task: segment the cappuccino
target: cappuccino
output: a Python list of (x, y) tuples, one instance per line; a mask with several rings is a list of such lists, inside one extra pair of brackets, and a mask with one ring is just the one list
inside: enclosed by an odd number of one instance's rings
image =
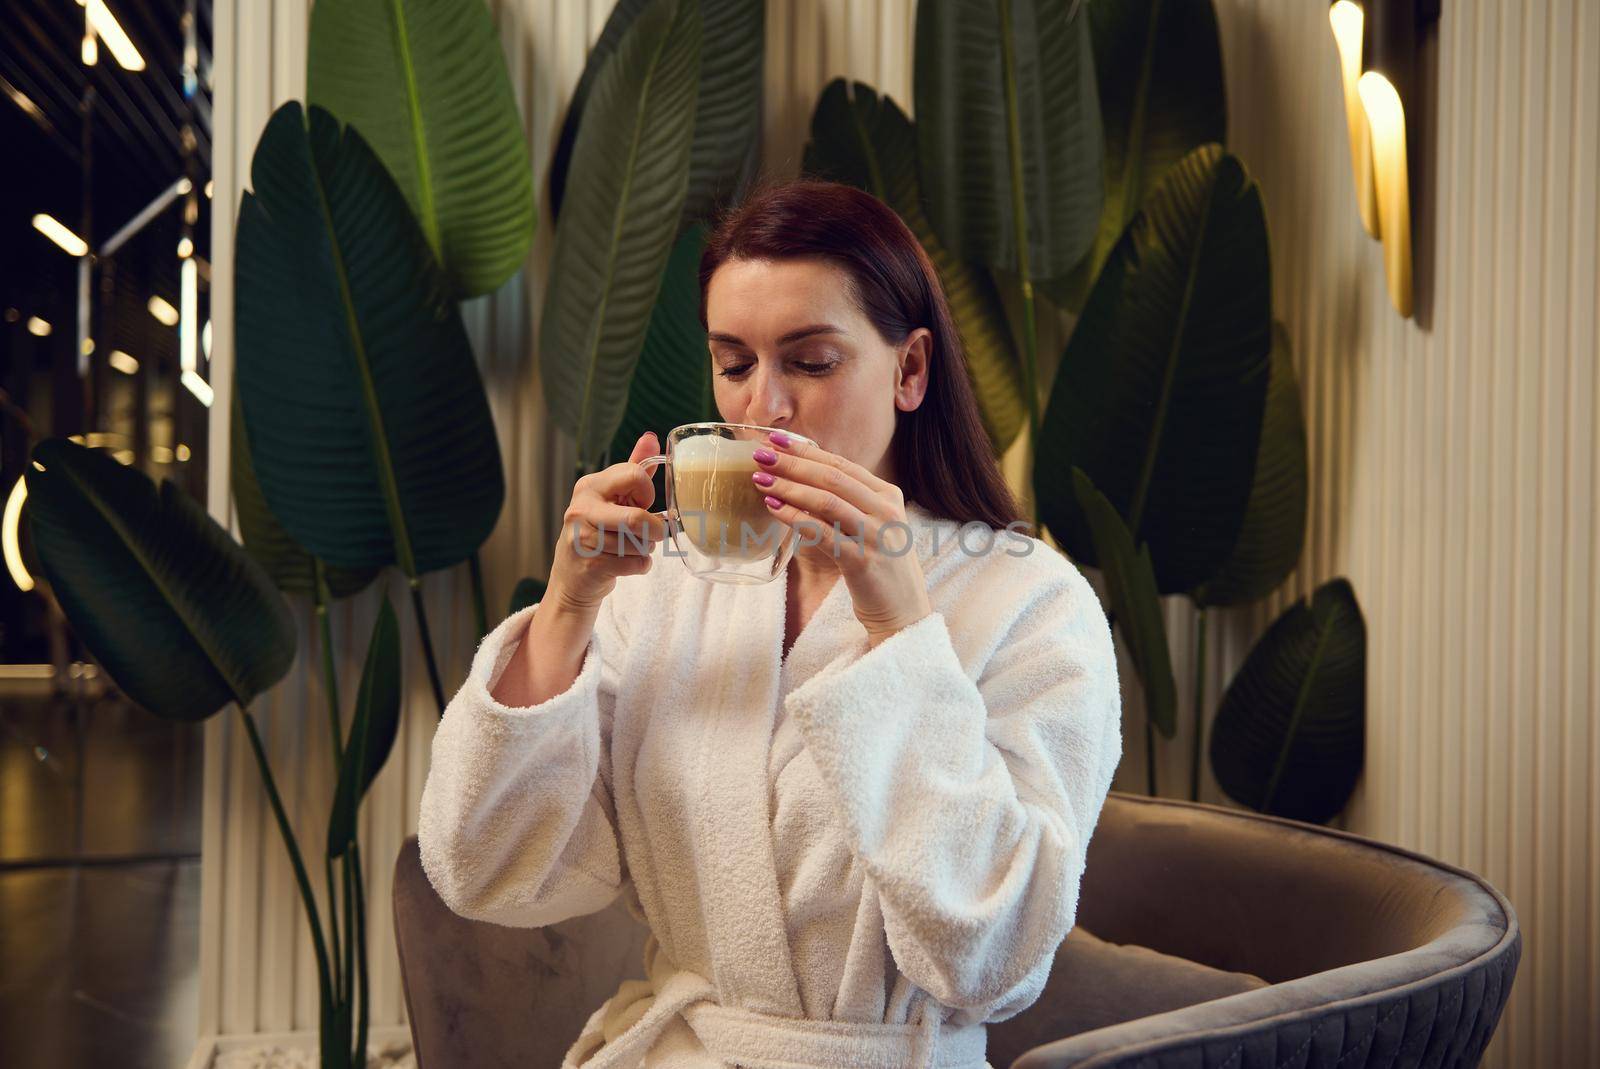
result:
[(764, 503), (764, 492), (752, 482), (751, 474), (760, 469), (752, 454), (761, 443), (750, 440), (735, 440), (713, 435), (698, 435), (677, 441), (672, 464), (676, 505), (683, 533), (701, 553), (711, 557), (741, 560), (755, 560), (774, 555), (789, 529), (772, 515)]

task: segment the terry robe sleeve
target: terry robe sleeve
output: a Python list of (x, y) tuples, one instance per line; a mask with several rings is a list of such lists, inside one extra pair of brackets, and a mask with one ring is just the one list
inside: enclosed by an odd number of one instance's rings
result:
[(522, 639), (537, 604), (512, 614), (486, 636), (476, 652), (466, 681), (448, 704), (432, 743), (431, 764), (422, 795), (418, 832), (421, 864), (441, 899), (461, 916), (509, 926), (533, 928), (602, 909), (617, 896), (626, 878), (615, 829), (609, 750), (620, 659), (627, 642), (615, 607), (615, 588), (602, 604), (578, 677), (566, 691), (530, 707), (511, 707), (490, 695)]
[(833, 665), (796, 688), (786, 699), (788, 714), (796, 716), (852, 849), (879, 897), (889, 949), (907, 979), (970, 1020), (1002, 1020), (1032, 1005), (1044, 987), (1056, 949), (1073, 926), (1087, 845), (1121, 753), (1120, 695), (1109, 625), (1093, 589), (1071, 563), (1056, 557), (1064, 567), (1032, 571), (1026, 584), (974, 589), (961, 611), (963, 646), (974, 669), (963, 667), (946, 616), (937, 610), (843, 665)]

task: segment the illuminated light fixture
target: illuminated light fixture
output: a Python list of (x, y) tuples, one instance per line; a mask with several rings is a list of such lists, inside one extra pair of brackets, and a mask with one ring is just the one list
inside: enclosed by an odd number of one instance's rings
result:
[(80, 350), (82, 354), (86, 356), (92, 354), (94, 350), (94, 342), (92, 338), (85, 337), (80, 344)]
[(196, 371), (186, 369), (181, 372), (180, 380), (203, 405), (209, 408), (214, 400), (213, 390), (209, 385)]
[[(25, 567), (21, 554), (19, 533), (21, 513), (27, 494), (25, 478), (19, 476), (8, 497), (4, 509), (3, 517), (0, 521), (0, 544), (7, 569), (14, 583), (24, 592), (32, 590), (36, 582)], [(35, 467), (45, 470), (35, 462)]]
[(176, 448), (175, 453), (176, 459), (180, 462), (187, 462), (191, 456), (191, 451), (187, 445), (180, 443)]
[(151, 447), (151, 453), (152, 461), (159, 464), (169, 464), (173, 462), (173, 450), (166, 446), (156, 445)]
[(191, 239), (186, 236), (181, 238), (177, 246), (177, 253), (180, 258), (186, 259), (193, 255), (193, 243)]
[(32, 222), (35, 229), (48, 238), (71, 256), (80, 257), (87, 255), (89, 250), (86, 242), (63, 224), (48, 214), (41, 213), (33, 215)]
[(134, 451), (130, 449), (123, 449), (113, 453), (114, 458), (120, 463), (126, 466), (132, 465), (136, 457)]
[(208, 362), (212, 355), (212, 325), (210, 320), (208, 319), (203, 326), (201, 334), (202, 350)]
[(186, 177), (180, 178), (176, 184), (176, 188), (179, 195), (187, 195), (193, 190), (192, 182)]
[(98, 49), (96, 37), (92, 27), (86, 27), (81, 46), (81, 58), (84, 65), (93, 66), (98, 62)]
[(170, 327), (179, 324), (179, 312), (172, 305), (160, 296), (152, 296), (147, 303), (147, 308), (156, 319), (166, 326)]
[(50, 335), (52, 331), (52, 327), (50, 323), (36, 316), (29, 318), (26, 325), (30, 334), (39, 337), (45, 337)]
[(1415, 71), (1419, 24), (1438, 18), (1437, 4), (1419, 0), (1367, 0), (1361, 75), (1357, 85), (1372, 136), (1372, 158), (1379, 233), (1383, 244), (1387, 286), (1392, 304), (1404, 318), (1413, 315), (1413, 260), (1412, 197), (1408, 147), (1415, 132), (1407, 113), (1417, 101)]
[(180, 368), (185, 371), (192, 371), (198, 368), (197, 279), (197, 266), (192, 258), (181, 261), (180, 334)]
[(1358, 84), (1361, 74), (1365, 13), (1362, 3), (1352, 0), (1334, 0), (1329, 9), (1329, 20), (1339, 55), (1349, 137), (1352, 168), (1358, 206), (1363, 225), (1372, 237), (1380, 237), (1372, 158), (1371, 132), (1359, 93)]
[(204, 187), (204, 195), (207, 199), (211, 199), (213, 197), (214, 187), (214, 180), (208, 179)]
[(93, 33), (103, 40), (120, 66), (131, 71), (142, 71), (145, 67), (145, 61), (103, 0), (87, 0), (87, 19)]
[(135, 375), (139, 369), (139, 363), (136, 358), (121, 350), (113, 350), (108, 357), (108, 363), (113, 369), (128, 375)]
[(1403, 317), (1412, 314), (1412, 276), (1410, 190), (1407, 162), (1404, 107), (1393, 83), (1379, 71), (1367, 71), (1360, 78), (1359, 90), (1373, 131), (1373, 153), (1386, 276), (1391, 301)]
[[(1339, 51), (1357, 197), (1366, 229), (1381, 240), (1387, 288), (1392, 304), (1404, 318), (1413, 314), (1413, 224), (1411, 146), (1416, 137), (1416, 68), (1419, 30), (1439, 17), (1439, 0), (1334, 0), (1329, 9), (1329, 21)], [(1351, 75), (1356, 71), (1355, 92), (1359, 99), (1360, 121), (1350, 112)]]

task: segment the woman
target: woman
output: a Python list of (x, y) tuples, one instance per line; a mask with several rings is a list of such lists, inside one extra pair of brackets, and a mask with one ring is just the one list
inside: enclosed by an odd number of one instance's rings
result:
[[(699, 271), (717, 408), (723, 420), (795, 430), (817, 446), (771, 437), (750, 487), (785, 524), (812, 530), (781, 581), (746, 587), (699, 581), (680, 562), (646, 553), (665, 537), (640, 460), (658, 451), (654, 433), (642, 436), (629, 459), (577, 481), (543, 602), (510, 616), (484, 639), (435, 736), (418, 831), (423, 866), (439, 894), (458, 914), (507, 926), (540, 926), (601, 909), (620, 894), (648, 928), (644, 980), (628, 982), (590, 1017), (562, 1065), (601, 1069), (986, 1068), (984, 1023), (1016, 1015), (1035, 1001), (1074, 917), (1086, 848), (1121, 753), (1120, 696), (1109, 626), (1092, 589), (1070, 562), (1020, 527), (980, 421), (945, 298), (928, 257), (895, 213), (870, 195), (840, 184), (801, 181), (763, 190), (727, 215), (708, 242)], [(624, 524), (650, 541), (621, 537)]]

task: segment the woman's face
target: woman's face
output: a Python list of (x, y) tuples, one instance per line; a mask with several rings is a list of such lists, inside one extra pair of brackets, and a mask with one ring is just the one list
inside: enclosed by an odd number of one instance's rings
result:
[(713, 274), (707, 289), (707, 318), (715, 400), (723, 421), (786, 428), (815, 440), (821, 448), (852, 459), (883, 478), (895, 481), (890, 450), (897, 412), (917, 409), (926, 391), (931, 331), (918, 327), (898, 346), (887, 344), (851, 300), (848, 275), (839, 267), (821, 260), (727, 260)]

